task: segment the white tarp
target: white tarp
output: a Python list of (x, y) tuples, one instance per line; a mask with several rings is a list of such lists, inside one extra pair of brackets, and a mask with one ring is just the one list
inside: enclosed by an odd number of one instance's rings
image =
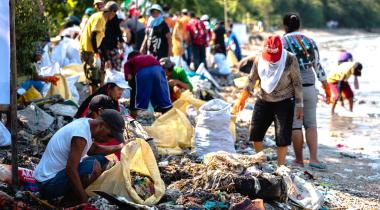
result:
[(10, 40), (9, 9), (9, 5), (8, 1), (0, 3), (0, 60), (0, 91), (1, 89), (0, 96), (0, 104), (10, 104)]

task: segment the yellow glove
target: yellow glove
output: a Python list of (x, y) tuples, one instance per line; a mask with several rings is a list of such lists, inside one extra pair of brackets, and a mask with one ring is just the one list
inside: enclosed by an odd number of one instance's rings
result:
[(233, 108), (232, 111), (233, 115), (234, 114), (244, 109), (245, 105), (245, 103), (249, 95), (249, 91), (245, 90), (244, 89), (242, 93), (241, 93), (239, 98), (237, 102)]

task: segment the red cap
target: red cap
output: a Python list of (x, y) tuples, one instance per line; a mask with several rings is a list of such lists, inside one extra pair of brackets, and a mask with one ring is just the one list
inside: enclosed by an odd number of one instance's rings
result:
[(135, 17), (139, 17), (140, 15), (140, 14), (139, 10), (135, 8), (131, 8), (130, 10), (129, 8), (129, 14)]
[(277, 35), (273, 35), (275, 36), (270, 36), (265, 40), (264, 44), (264, 48), (262, 54), (263, 59), (271, 63), (275, 63), (280, 60), (282, 53), (282, 45), (281, 38)]

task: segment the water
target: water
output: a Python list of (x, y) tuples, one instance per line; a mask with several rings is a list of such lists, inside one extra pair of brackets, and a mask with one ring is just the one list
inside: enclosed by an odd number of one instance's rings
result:
[[(321, 105), (318, 109), (318, 119), (320, 138), (320, 143), (332, 147), (336, 147), (337, 142), (347, 146), (347, 149), (361, 154), (371, 159), (376, 163), (380, 163), (380, 86), (378, 85), (380, 78), (380, 36), (360, 37), (355, 36), (322, 38), (316, 40), (319, 45), (322, 63), (328, 75), (337, 66), (337, 60), (340, 49), (345, 49), (353, 54), (354, 60), (363, 63), (362, 75), (359, 79), (360, 90), (354, 90), (355, 98), (354, 112), (350, 113), (343, 108), (337, 105), (337, 111), (341, 116), (330, 116), (330, 107), (326, 105)], [(350, 78), (351, 87), (353, 88), (353, 78)]]

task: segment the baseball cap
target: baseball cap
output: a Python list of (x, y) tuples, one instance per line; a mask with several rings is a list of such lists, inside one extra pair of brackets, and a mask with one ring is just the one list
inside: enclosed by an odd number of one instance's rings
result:
[(103, 11), (106, 12), (112, 12), (110, 11), (114, 12), (117, 12), (119, 9), (119, 5), (114, 1), (109, 1), (105, 6)]
[(184, 8), (185, 9), (182, 9), (181, 13), (188, 13), (188, 9)]
[(117, 109), (117, 105), (112, 99), (112, 98), (106, 95), (102, 94), (95, 96), (91, 99), (91, 100), (89, 104), (89, 115), (90, 115), (95, 111), (99, 109)]
[(85, 14), (89, 14), (90, 15), (94, 13), (94, 9), (89, 7), (90, 8), (86, 8), (85, 13)]
[(277, 35), (272, 35), (274, 36), (270, 36), (265, 40), (264, 44), (264, 48), (262, 54), (263, 59), (271, 63), (275, 63), (280, 60), (282, 53), (282, 43), (280, 37)]
[(169, 57), (165, 57), (167, 58), (161, 58), (160, 61), (159, 60), (161, 66), (165, 69), (169, 69), (175, 66), (175, 64), (171, 61)]
[(121, 143), (124, 142), (124, 135), (123, 135), (125, 127), (125, 123), (124, 119), (118, 111), (111, 109), (105, 109), (100, 115), (100, 117), (111, 130), (112, 131), (112, 135)]
[(105, 3), (105, 0), (94, 0), (94, 4), (93, 2), (94, 5), (98, 3)]
[(124, 77), (123, 73), (119, 72), (115, 70), (107, 70), (106, 72), (105, 83), (114, 83), (119, 87), (123, 89), (131, 89)]

